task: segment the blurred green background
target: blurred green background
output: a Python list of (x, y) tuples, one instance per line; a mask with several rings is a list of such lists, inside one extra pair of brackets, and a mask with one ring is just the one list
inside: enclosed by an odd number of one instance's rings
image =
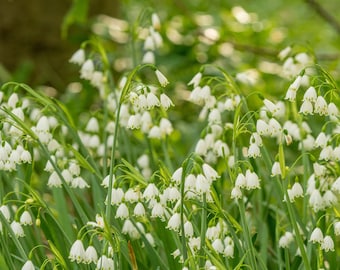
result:
[[(339, 79), (339, 53), (340, 45), (339, 32), (317, 13), (314, 1), (292, 0), (285, 1), (281, 0), (271, 1), (259, 0), (255, 1), (237, 0), (230, 1), (214, 0), (209, 1), (193, 0), (184, 1), (176, 0), (151, 1), (121, 0), (63, 0), (59, 1), (33, 0), (0, 0), (0, 82), (11, 80), (22, 81), (34, 86), (45, 85), (50, 87), (52, 96), (64, 92), (70, 82), (79, 80), (78, 67), (68, 63), (69, 58), (82, 42), (94, 36), (101, 39), (112, 61), (112, 68), (118, 79), (125, 67), (129, 69), (129, 64), (124, 64), (125, 58), (132, 54), (129, 42), (118, 41), (114, 34), (99, 30), (94, 26), (105, 23), (102, 15), (121, 19), (128, 23), (129, 31), (137, 24), (143, 25), (138, 16), (145, 10), (154, 11), (160, 16), (162, 23), (161, 33), (164, 40), (164, 46), (158, 52), (156, 64), (165, 69), (171, 82), (188, 82), (203, 63), (213, 63), (223, 67), (232, 74), (252, 69), (259, 71), (260, 85), (267, 88), (278, 87), (271, 71), (275, 66), (263, 65), (263, 63), (278, 63), (277, 53), (288, 45), (296, 44), (305, 50), (312, 50), (316, 52), (317, 61)], [(327, 0), (317, 2), (334, 18), (340, 18), (340, 11), (337, 1)], [(62, 36), (62, 27), (67, 35)], [(142, 48), (142, 41), (136, 48)]]

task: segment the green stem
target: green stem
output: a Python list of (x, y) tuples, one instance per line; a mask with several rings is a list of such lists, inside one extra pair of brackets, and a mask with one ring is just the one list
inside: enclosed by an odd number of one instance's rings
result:
[(304, 265), (306, 270), (311, 270), (311, 268), (304, 246), (296, 220), (295, 214), (292, 207), (291, 203), (289, 200), (289, 196), (287, 190), (287, 188), (284, 188), (284, 192), (286, 199), (286, 203), (288, 211), (289, 218), (294, 229), (295, 234), (298, 246), (299, 247), (303, 262)]
[(285, 257), (285, 262), (286, 268), (284, 269), (289, 270), (290, 270), (290, 264), (289, 253), (289, 249), (287, 248), (284, 249)]
[(256, 260), (255, 256), (255, 252), (254, 248), (252, 244), (251, 238), (247, 222), (246, 223), (245, 209), (244, 204), (242, 200), (240, 200), (238, 201), (240, 212), (241, 222), (242, 224), (244, 237), (245, 239), (247, 248), (250, 252), (250, 256), (248, 256), (250, 261), (251, 267), (254, 270), (258, 269), (257, 268)]
[(199, 264), (201, 267), (204, 266), (204, 261), (205, 263), (204, 256), (205, 252), (204, 251), (205, 243), (205, 239), (207, 223), (207, 206), (206, 195), (205, 192), (202, 196), (203, 202), (202, 207), (201, 226), (201, 234), (200, 239), (201, 237), (200, 246), (200, 262)]

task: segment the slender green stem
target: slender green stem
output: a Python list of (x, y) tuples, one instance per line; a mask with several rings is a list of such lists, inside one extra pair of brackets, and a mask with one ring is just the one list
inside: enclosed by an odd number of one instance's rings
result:
[(285, 263), (286, 267), (285, 270), (290, 270), (290, 262), (289, 253), (289, 249), (287, 248), (284, 249), (285, 257)]
[(205, 263), (204, 256), (205, 239), (207, 224), (207, 205), (206, 196), (205, 192), (202, 196), (202, 209), (201, 224), (200, 247), (200, 264), (199, 262), (200, 267), (204, 266), (204, 261)]
[(309, 262), (303, 242), (302, 238), (300, 234), (300, 229), (299, 231), (298, 225), (296, 221), (295, 214), (292, 207), (291, 203), (289, 200), (289, 196), (286, 188), (284, 188), (284, 193), (286, 198), (286, 202), (289, 218), (294, 229), (295, 234), (298, 246), (299, 247), (303, 262), (304, 265), (306, 270), (311, 270), (310, 262)]
[(247, 249), (249, 250), (250, 254), (249, 259), (251, 266), (252, 269), (255, 270), (257, 269), (257, 267), (255, 255), (255, 251), (252, 243), (250, 234), (247, 222), (246, 223), (245, 209), (244, 204), (242, 200), (239, 200), (238, 203), (240, 211), (241, 222), (242, 224), (244, 237), (246, 242)]

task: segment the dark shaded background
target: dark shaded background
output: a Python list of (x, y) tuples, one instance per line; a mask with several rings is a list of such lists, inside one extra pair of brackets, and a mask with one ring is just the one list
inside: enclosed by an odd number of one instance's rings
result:
[[(0, 0), (0, 65), (2, 65), (2, 74), (0, 74), (0, 82), (5, 79), (13, 79), (34, 85), (51, 85), (57, 88), (63, 89), (71, 77), (78, 73), (74, 66), (69, 64), (68, 60), (74, 51), (78, 49), (81, 42), (89, 37), (89, 29), (84, 28), (87, 26), (73, 25), (69, 30), (69, 36), (65, 39), (61, 39), (61, 26), (64, 18), (72, 4), (72, 0)], [(88, 18), (91, 20), (96, 14), (106, 14), (112, 16), (117, 14), (119, 7), (118, 1), (110, 0), (101, 0), (99, 1), (91, 0), (90, 3)]]

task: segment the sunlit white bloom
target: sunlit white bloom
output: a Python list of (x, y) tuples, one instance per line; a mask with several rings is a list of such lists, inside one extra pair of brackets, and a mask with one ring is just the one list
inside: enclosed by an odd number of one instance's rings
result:
[(196, 145), (195, 149), (195, 153), (199, 154), (198, 155), (202, 156), (206, 155), (208, 148), (208, 146), (204, 139), (199, 139), (199, 140)]
[(181, 222), (180, 215), (179, 213), (174, 213), (176, 214), (173, 214), (170, 218), (168, 222), (167, 227), (170, 230), (179, 231), (180, 226)]
[(181, 182), (181, 180), (183, 172), (183, 168), (181, 167), (177, 169), (172, 175), (171, 180), (177, 184), (179, 185)]
[(19, 97), (17, 93), (12, 93), (9, 97), (7, 103), (8, 107), (12, 109), (15, 108), (19, 100)]
[(202, 73), (200, 72), (199, 72), (196, 74), (195, 75), (188, 84), (189, 85), (193, 85), (194, 88), (198, 87), (198, 86), (200, 83), (202, 77)]
[(318, 96), (316, 101), (315, 104), (314, 112), (320, 115), (327, 115), (328, 113), (328, 106), (325, 100), (322, 96)]
[(173, 128), (171, 122), (166, 118), (162, 118), (159, 125), (160, 130), (162, 135), (169, 135), (173, 132)]
[(268, 99), (264, 99), (263, 102), (266, 107), (271, 114), (275, 114), (279, 109), (279, 107), (275, 104), (269, 100)]
[(313, 114), (313, 107), (312, 103), (308, 100), (305, 100), (302, 104), (300, 108), (299, 112), (305, 115), (311, 114), (309, 115)]
[(140, 191), (138, 190), (136, 190), (132, 188), (128, 189), (125, 193), (125, 196), (124, 197), (125, 201), (132, 203), (136, 202), (140, 199), (141, 195)]
[(148, 134), (148, 137), (154, 139), (160, 139), (161, 137), (161, 131), (160, 127), (156, 126), (153, 126), (150, 130)]
[(99, 259), (96, 266), (96, 270), (113, 270), (115, 269), (114, 265), (114, 261), (110, 258), (109, 259), (106, 255), (102, 255)]
[(138, 129), (140, 128), (142, 123), (141, 120), (141, 116), (140, 114), (130, 115), (127, 125), (127, 128), (132, 129)]
[[(113, 188), (112, 190), (111, 201), (111, 205), (119, 205), (121, 203), (124, 196), (124, 191), (120, 188)], [(106, 201), (107, 203), (107, 198)]]
[(91, 59), (87, 59), (82, 65), (80, 72), (80, 77), (87, 80), (91, 80), (94, 70), (94, 65), (92, 60)]
[(80, 174), (81, 169), (80, 168), (79, 164), (77, 162), (73, 161), (74, 162), (71, 162), (68, 169), (73, 176), (79, 176)]
[(324, 160), (328, 161), (328, 160), (332, 159), (333, 155), (333, 148), (330, 146), (326, 146), (326, 147), (322, 149), (319, 155), (319, 160)]
[(85, 61), (85, 51), (82, 49), (78, 49), (71, 57), (69, 61), (70, 63), (79, 64), (77, 65), (82, 65)]
[(288, 248), (291, 242), (292, 243), (294, 239), (294, 238), (293, 234), (290, 232), (285, 232), (285, 233), (279, 240), (279, 246), (282, 248)]
[(162, 107), (166, 110), (172, 106), (174, 106), (174, 105), (172, 101), (166, 94), (162, 93), (160, 96), (160, 103)]
[(138, 217), (139, 216), (145, 216), (145, 209), (142, 203), (140, 202), (138, 202), (135, 207), (134, 210), (134, 215)]
[(17, 238), (22, 237), (26, 236), (25, 235), (24, 231), (20, 223), (15, 221), (13, 221), (10, 225), (11, 228), (14, 234)]
[(231, 194), (231, 199), (237, 199), (237, 200), (242, 198), (242, 192), (240, 188), (236, 186), (232, 189)]
[(212, 181), (217, 179), (219, 176), (215, 169), (214, 169), (209, 165), (205, 163), (204, 163), (202, 167), (204, 175), (206, 178)]
[(78, 177), (73, 178), (71, 182), (71, 187), (74, 188), (78, 188), (82, 189), (90, 187), (87, 183), (81, 176), (76, 176)]
[(320, 177), (325, 175), (327, 171), (327, 170), (326, 166), (320, 164), (316, 162), (314, 164), (313, 162), (313, 167), (315, 176)]
[(293, 83), (290, 85), (288, 90), (290, 90), (297, 91), (299, 88), (301, 84), (302, 77), (300, 76), (301, 75), (297, 76)]
[(295, 101), (296, 99), (296, 91), (292, 90), (293, 89), (288, 89), (285, 96), (285, 100), (287, 100), (291, 102)]
[(211, 124), (216, 123), (220, 123), (221, 121), (221, 115), (218, 109), (216, 108), (212, 110), (211, 110), (208, 116), (208, 122)]
[(174, 202), (179, 201), (181, 196), (180, 192), (177, 187), (173, 186), (169, 187), (164, 190), (164, 196), (166, 197), (167, 201)]
[(229, 156), (230, 152), (230, 150), (227, 144), (221, 141), (222, 140), (217, 140), (214, 144), (213, 149), (216, 154), (217, 154), (217, 156), (221, 157), (225, 157)]
[(153, 51), (146, 51), (143, 56), (142, 63), (145, 64), (155, 64), (155, 55)]
[(336, 221), (338, 222), (335, 222), (333, 226), (334, 226), (334, 233), (337, 237), (338, 236), (340, 235), (340, 221)]
[(62, 182), (61, 179), (57, 173), (58, 172), (53, 171), (48, 180), (48, 181), (47, 185), (50, 187), (60, 187), (62, 186)]
[(169, 82), (165, 76), (157, 69), (155, 72), (157, 78), (161, 86), (164, 87), (169, 84)]
[(150, 91), (147, 95), (147, 103), (148, 109), (154, 108), (155, 106), (159, 107), (160, 106), (160, 102), (156, 95), (151, 92)]
[(264, 121), (262, 119), (258, 119), (256, 124), (256, 128), (257, 132), (259, 135), (263, 135), (265, 136), (270, 135), (271, 130), (269, 125)]
[(334, 251), (334, 242), (332, 238), (330, 237), (332, 236), (327, 235), (323, 240), (323, 242), (321, 244), (321, 249), (325, 251), (326, 252), (330, 251)]
[(305, 93), (303, 97), (303, 101), (316, 102), (317, 98), (317, 94), (315, 88), (312, 86), (308, 88)]
[[(130, 219), (126, 219), (124, 222), (122, 229), (122, 233), (124, 234), (128, 234), (131, 238), (135, 239), (139, 239), (140, 238), (140, 234), (136, 227), (133, 224)], [(137, 224), (140, 224), (141, 223), (138, 223), (136, 224), (141, 231), (145, 230), (143, 229), (145, 228), (139, 227), (142, 226)]]
[(230, 245), (225, 245), (224, 251), (223, 252), (223, 256), (227, 257), (228, 258), (233, 258), (234, 256), (234, 245), (232, 245), (228, 244)]
[(288, 47), (285, 48), (279, 52), (278, 56), (280, 60), (282, 60), (288, 56), (292, 49), (289, 45)]
[(318, 189), (314, 189), (311, 194), (309, 199), (309, 203), (312, 208), (313, 208), (314, 212), (317, 212), (323, 209), (324, 209), (324, 202), (319, 190)]
[(3, 205), (0, 207), (0, 211), (3, 215), (7, 221), (10, 221), (10, 217), (11, 217), (10, 213), (9, 208), (7, 205)]
[[(313, 136), (309, 134), (308, 133), (306, 137), (303, 141), (302, 139), (301, 145), (302, 143), (304, 150), (309, 151), (313, 149), (314, 148), (315, 140)], [(300, 148), (301, 150), (301, 147)]]
[[(110, 175), (107, 175), (103, 180), (101, 184), (104, 188), (108, 188), (109, 187)], [(115, 183), (115, 175), (112, 175), (112, 183)]]
[(332, 102), (328, 104), (328, 115), (331, 117), (335, 118), (339, 116), (339, 110), (337, 106)]
[(319, 147), (323, 148), (326, 147), (328, 140), (328, 139), (325, 133), (324, 132), (320, 132), (316, 139), (315, 138), (315, 142), (314, 146), (315, 148)]
[(35, 267), (32, 261), (31, 260), (27, 260), (23, 266), (22, 266), (21, 270), (35, 270)]
[(129, 216), (129, 212), (128, 208), (125, 203), (121, 203), (118, 208), (117, 208), (115, 217), (121, 219), (127, 219)]
[(97, 118), (93, 117), (91, 117), (88, 122), (85, 129), (87, 132), (91, 132), (95, 133), (99, 131), (99, 124)]
[(147, 36), (144, 42), (144, 50), (149, 51), (154, 51), (155, 49), (155, 44), (153, 39), (152, 36)]
[(164, 217), (165, 210), (164, 206), (160, 203), (156, 203), (153, 207), (151, 213), (151, 217), (154, 218), (158, 217), (159, 218), (163, 219)]
[(28, 225), (32, 225), (33, 223), (32, 218), (30, 213), (27, 210), (23, 212), (20, 217), (20, 224), (25, 225), (23, 226)]
[(246, 172), (245, 179), (246, 177), (246, 184), (245, 188), (249, 190), (251, 189), (255, 189), (260, 188), (260, 180), (255, 172), (252, 172), (248, 169)]
[(247, 156), (252, 158), (256, 158), (261, 156), (261, 154), (260, 149), (258, 145), (254, 143), (252, 143), (249, 148), (248, 151)]
[(221, 253), (219, 254), (223, 253), (224, 249), (224, 247), (223, 243), (221, 239), (218, 238), (214, 240), (212, 244), (213, 249), (218, 253)]
[(333, 192), (334, 191), (338, 193), (340, 193), (340, 177), (338, 177), (333, 183), (331, 188)]
[(88, 264), (93, 263), (97, 263), (98, 259), (98, 257), (96, 249), (95, 250), (94, 246), (90, 245), (90, 247), (89, 245), (85, 251), (85, 257), (84, 262)]
[(159, 195), (159, 191), (155, 184), (153, 183), (149, 183), (145, 189), (142, 196), (144, 199), (149, 200), (154, 198)]
[(153, 28), (157, 30), (161, 28), (161, 25), (159, 17), (156, 13), (152, 13), (151, 18)]
[(328, 207), (329, 207), (336, 204), (338, 200), (337, 198), (331, 190), (327, 190), (323, 195), (322, 198), (325, 206)]
[(273, 177), (279, 175), (281, 175), (282, 174), (281, 169), (280, 163), (276, 161), (275, 163), (274, 161), (271, 171), (271, 176)]
[(71, 247), (69, 255), (69, 258), (72, 262), (75, 261), (78, 263), (84, 262), (86, 258), (85, 257), (85, 250), (82, 241), (78, 239), (78, 240), (75, 241)]
[(300, 183), (296, 182), (295, 182), (292, 187), (291, 189), (293, 198), (293, 200), (298, 197), (303, 197), (303, 189)]
[(184, 231), (185, 237), (189, 237), (187, 238), (193, 237), (194, 234), (193, 227), (192, 223), (190, 221), (186, 221), (184, 224)]
[(235, 181), (235, 186), (241, 188), (245, 188), (246, 186), (246, 180), (245, 176), (241, 173), (239, 173)]
[(204, 175), (200, 174), (198, 174), (196, 178), (196, 191), (201, 194), (206, 193), (210, 190), (211, 180), (208, 180)]
[(313, 231), (310, 237), (310, 238), (309, 242), (310, 241), (313, 243), (317, 243), (322, 244), (323, 240), (323, 234), (320, 228), (316, 227)]

